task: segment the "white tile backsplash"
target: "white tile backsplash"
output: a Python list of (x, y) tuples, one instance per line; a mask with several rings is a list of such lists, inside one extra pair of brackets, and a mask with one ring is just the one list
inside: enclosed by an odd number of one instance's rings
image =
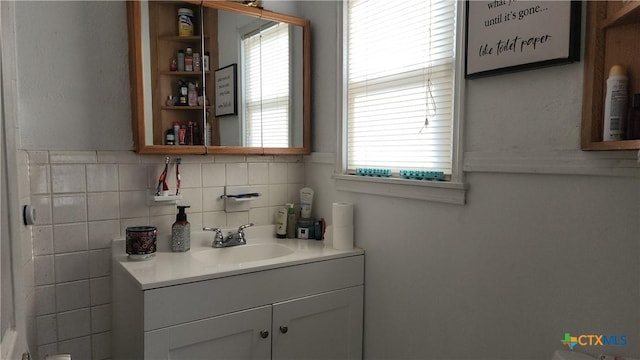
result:
[(58, 327), (58, 336), (59, 340), (66, 340), (88, 335), (90, 334), (90, 312), (89, 308), (84, 308), (82, 309), (58, 313), (57, 323)]
[(90, 298), (91, 306), (94, 306), (103, 304), (107, 304), (111, 302), (111, 277), (109, 276), (104, 277), (94, 278), (90, 279)]
[(223, 211), (217, 211), (215, 212), (203, 212), (202, 217), (203, 227), (227, 227), (227, 214)]
[(99, 192), (118, 191), (118, 164), (89, 164), (86, 166), (87, 186), (87, 192)]
[(287, 196), (287, 184), (276, 184), (268, 186), (269, 190), (269, 206), (275, 206), (284, 204), (288, 202), (297, 203), (300, 201)]
[(51, 184), (50, 175), (50, 166), (46, 164), (31, 164), (29, 167), (29, 174), (30, 190), (32, 195), (41, 194), (47, 194), (51, 192), (50, 182)]
[(304, 181), (304, 164), (300, 162), (301, 163), (287, 163), (287, 183), (291, 184), (294, 183), (303, 183)]
[(202, 164), (202, 187), (222, 187), (226, 185), (226, 165), (224, 164), (214, 163), (216, 164)]
[[(196, 213), (202, 212), (203, 202), (203, 191), (201, 187), (196, 188), (188, 188), (182, 189), (181, 194), (183, 198), (178, 201), (177, 205), (185, 206), (189, 206), (191, 207), (186, 209), (187, 214)], [(174, 205), (174, 214), (177, 213), (177, 209)]]
[(87, 220), (86, 198), (86, 194), (69, 194), (67, 195), (53, 195), (52, 202), (52, 216), (54, 224), (70, 223), (77, 222), (82, 222)]
[(58, 341), (57, 326), (57, 314), (52, 314), (48, 315), (40, 316), (36, 317), (37, 335), (37, 341), (38, 345), (42, 345), (47, 344)]
[(265, 184), (269, 184), (269, 163), (248, 163), (248, 182), (250, 185)]
[(287, 163), (269, 163), (269, 184), (285, 184), (287, 180)]
[(51, 314), (56, 312), (56, 290), (55, 285), (48, 285), (44, 286), (38, 286), (35, 288), (36, 308), (36, 315), (44, 315)]
[[(31, 228), (33, 251), (34, 314), (37, 318), (37, 342), (40, 355), (68, 352), (80, 359), (109, 359), (111, 355), (111, 244), (113, 238), (124, 237), (127, 226), (153, 225), (158, 227), (162, 248), (168, 249), (168, 241), (177, 210), (175, 204), (149, 206), (148, 195), (154, 192), (160, 174), (164, 166), (164, 156), (140, 156), (131, 151), (29, 151), (24, 156), (30, 161), (24, 168), (29, 170), (30, 194), (24, 194), (37, 210), (37, 225)], [(184, 198), (177, 203), (192, 206), (186, 211), (193, 231), (199, 231), (203, 226), (229, 228), (250, 222), (260, 225), (272, 223), (274, 210), (288, 201), (299, 202), (297, 192), (304, 185), (304, 167), (300, 156), (245, 156), (219, 155), (215, 156), (182, 156), (181, 173), (181, 193)], [(250, 210), (227, 214), (221, 197), (227, 185), (241, 185), (264, 195), (251, 201)], [(175, 157), (172, 157), (167, 181), (173, 194), (175, 191)]]
[(87, 193), (87, 216), (89, 221), (117, 219), (119, 218), (119, 199), (118, 192), (102, 192), (98, 193)]
[(249, 210), (249, 222), (254, 223), (254, 225), (264, 225), (271, 224), (273, 223), (272, 219), (269, 218), (269, 208), (263, 207), (259, 208)]
[(226, 167), (226, 185), (248, 185), (248, 164), (244, 163), (229, 163)]
[(60, 312), (79, 309), (89, 307), (90, 303), (90, 291), (89, 280), (77, 281), (56, 284), (56, 310)]
[(53, 254), (54, 252), (53, 234), (53, 230), (51, 225), (46, 225), (42, 226), (34, 225), (32, 228), (33, 254), (35, 256)]
[(203, 193), (202, 198), (203, 200), (202, 209), (203, 212), (219, 211), (224, 211), (224, 200), (219, 197), (223, 195), (225, 191), (224, 187), (209, 187), (201, 189)]
[(44, 256), (38, 256), (34, 257), (34, 283), (36, 286), (53, 284), (55, 282), (54, 271), (54, 255), (46, 255)]
[(149, 217), (149, 207), (145, 204), (147, 204), (147, 192), (143, 190), (139, 191), (132, 191), (120, 192), (119, 195), (120, 217), (123, 218), (132, 218)]
[(49, 162), (49, 152), (47, 151), (33, 151), (29, 150), (31, 151), (27, 151), (28, 159), (30, 164), (48, 164)]
[(89, 259), (87, 250), (86, 251), (78, 252), (55, 255), (55, 277), (56, 283), (87, 279), (89, 278)]
[(94, 333), (99, 333), (111, 330), (111, 305), (100, 305), (102, 306), (91, 307), (91, 331)]
[(147, 166), (138, 164), (122, 164), (118, 166), (119, 191), (139, 190), (145, 190), (147, 187)]
[(49, 160), (51, 164), (58, 163), (72, 163), (76, 164), (97, 163), (97, 156), (96, 152), (92, 151), (49, 151)]
[[(202, 175), (201, 164), (190, 163), (184, 164), (184, 163), (180, 165), (181, 188), (202, 188)], [(172, 173), (175, 179), (175, 168), (174, 166)]]
[(108, 332), (100, 333), (92, 335), (92, 354), (94, 360), (103, 360), (111, 358), (111, 333), (109, 330)]
[(73, 359), (91, 359), (91, 336), (83, 336), (85, 337), (76, 338), (64, 341), (60, 341), (58, 347), (60, 353), (66, 354), (70, 354)]
[(237, 227), (241, 225), (249, 223), (249, 213), (248, 211), (245, 211), (241, 212), (236, 212), (228, 213), (227, 216), (227, 227)]
[(86, 182), (85, 165), (81, 164), (66, 164), (62, 165), (51, 165), (51, 170), (52, 192), (55, 193), (78, 193), (86, 191)]
[(36, 213), (36, 225), (43, 225), (52, 224), (52, 203), (50, 195), (35, 195), (31, 197), (31, 204), (34, 208)]
[(120, 220), (107, 220), (105, 221), (92, 221), (88, 222), (88, 237), (89, 249), (93, 249), (110, 248), (112, 240), (120, 236)]
[(53, 343), (39, 346), (38, 347), (38, 359), (43, 359), (48, 355), (54, 355), (58, 354), (58, 347), (56, 342)]
[(100, 249), (98, 250), (93, 250), (89, 251), (89, 263), (90, 261), (89, 269), (89, 273), (91, 278), (106, 276), (111, 275), (111, 249)]
[(88, 249), (88, 243), (87, 222), (81, 223), (53, 225), (54, 249), (56, 254), (79, 251), (86, 250)]

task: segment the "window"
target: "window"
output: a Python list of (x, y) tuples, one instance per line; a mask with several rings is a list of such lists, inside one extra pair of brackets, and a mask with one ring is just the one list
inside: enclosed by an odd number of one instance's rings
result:
[(346, 7), (346, 63), (345, 68), (347, 80), (345, 97), (346, 133), (346, 171), (353, 174), (358, 167), (391, 169), (397, 177), (400, 170), (442, 171), (449, 176), (455, 173), (454, 154), (455, 125), (456, 13), (457, 1), (445, 0), (392, 2), (371, 0), (348, 0)]
[(245, 146), (262, 147), (289, 147), (289, 106), (290, 96), (289, 73), (289, 25), (285, 23), (272, 23), (267, 26), (262, 26), (260, 31), (250, 34), (243, 39), (245, 74), (245, 137), (246, 141)]

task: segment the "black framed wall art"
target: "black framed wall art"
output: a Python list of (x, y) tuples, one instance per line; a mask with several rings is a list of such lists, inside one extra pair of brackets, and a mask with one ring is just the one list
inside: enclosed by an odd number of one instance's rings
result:
[(581, 2), (564, 0), (555, 1), (475, 0), (466, 0), (466, 47), (465, 78), (472, 78), (578, 61), (580, 49)]

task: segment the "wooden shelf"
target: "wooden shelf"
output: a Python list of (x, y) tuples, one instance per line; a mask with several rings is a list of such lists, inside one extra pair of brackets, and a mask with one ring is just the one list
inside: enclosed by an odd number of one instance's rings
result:
[(626, 140), (622, 141), (611, 141), (603, 142), (605, 141), (592, 142), (585, 148), (582, 149), (584, 150), (633, 150), (640, 149), (640, 140)]
[[(202, 76), (202, 71), (178, 71), (162, 70), (158, 72), (162, 75), (175, 76)], [(205, 75), (209, 75), (210, 71), (205, 71)]]
[[(160, 107), (163, 110), (176, 110), (180, 111), (197, 110), (202, 110), (205, 108), (202, 106), (168, 106), (164, 105)], [(207, 109), (211, 109), (211, 106), (207, 106)]]
[[(164, 41), (181, 42), (198, 42), (202, 39), (199, 35), (189, 36), (181, 36), (173, 35), (171, 36), (160, 36), (159, 35), (158, 40)], [(204, 35), (205, 40), (209, 39), (209, 35)]]
[(606, 80), (612, 65), (620, 65), (626, 69), (629, 80), (628, 91), (630, 109), (631, 94), (640, 93), (640, 61), (640, 41), (640, 1), (587, 1), (584, 82), (581, 141), (581, 150), (635, 150), (640, 149), (640, 139), (619, 141), (602, 141), (604, 114), (604, 103), (606, 91)]
[(612, 14), (607, 16), (600, 26), (602, 30), (603, 29), (627, 24), (640, 22), (640, 1), (630, 1), (620, 9)]

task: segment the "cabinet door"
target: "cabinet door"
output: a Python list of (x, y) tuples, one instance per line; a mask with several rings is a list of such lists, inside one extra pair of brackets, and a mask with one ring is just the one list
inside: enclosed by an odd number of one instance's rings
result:
[(196, 321), (152, 331), (146, 332), (144, 338), (144, 347), (145, 359), (170, 359), (175, 360), (186, 359), (190, 360), (205, 359), (271, 359), (271, 306), (261, 307)]
[(290, 359), (362, 359), (363, 285), (351, 288), (335, 291), (279, 303), (273, 305), (273, 335), (272, 356), (273, 360)]

